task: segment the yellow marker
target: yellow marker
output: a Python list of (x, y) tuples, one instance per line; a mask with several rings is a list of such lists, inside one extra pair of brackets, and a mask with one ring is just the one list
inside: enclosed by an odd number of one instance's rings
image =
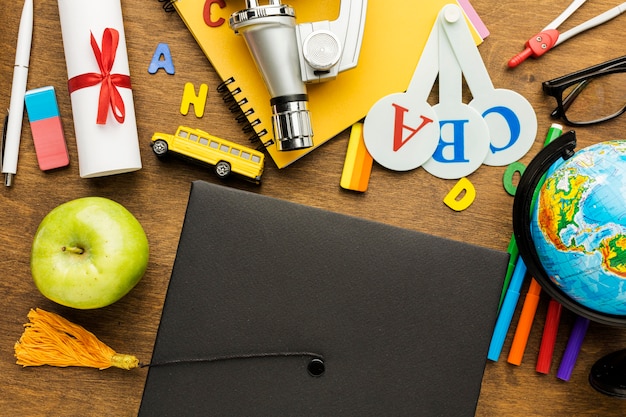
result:
[(445, 197), (443, 201), (447, 206), (456, 211), (461, 211), (467, 209), (474, 201), (476, 194), (473, 184), (465, 177), (462, 177)]
[(194, 112), (196, 117), (200, 118), (203, 116), (208, 92), (208, 86), (204, 83), (200, 85), (198, 96), (195, 92), (195, 88), (193, 84), (189, 82), (187, 82), (184, 87), (183, 95), (182, 100), (180, 107), (180, 113), (184, 115), (188, 113), (190, 104), (194, 104)]
[(352, 126), (340, 184), (341, 188), (363, 192), (367, 190), (372, 167), (373, 163), (373, 159), (366, 148), (363, 139), (363, 123), (357, 122)]

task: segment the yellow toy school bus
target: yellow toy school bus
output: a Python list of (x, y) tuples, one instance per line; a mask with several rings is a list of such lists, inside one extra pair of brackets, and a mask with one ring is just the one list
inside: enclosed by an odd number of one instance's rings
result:
[(161, 157), (170, 152), (213, 166), (217, 177), (226, 178), (232, 173), (238, 174), (256, 183), (260, 183), (264, 167), (264, 159), (265, 155), (261, 152), (215, 136), (201, 130), (180, 125), (174, 135), (158, 132), (154, 134), (151, 140), (152, 149), (157, 156)]

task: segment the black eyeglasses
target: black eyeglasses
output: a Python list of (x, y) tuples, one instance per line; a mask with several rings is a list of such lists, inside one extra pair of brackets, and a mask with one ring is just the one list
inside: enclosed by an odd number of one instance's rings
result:
[(574, 126), (581, 126), (593, 124), (609, 120), (623, 114), (626, 110), (626, 56), (623, 56), (543, 83), (543, 91), (556, 99), (558, 106), (551, 114), (552, 117), (561, 119), (568, 124)]

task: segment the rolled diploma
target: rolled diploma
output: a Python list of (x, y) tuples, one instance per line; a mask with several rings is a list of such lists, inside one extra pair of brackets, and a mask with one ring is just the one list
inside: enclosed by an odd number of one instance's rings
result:
[[(109, 105), (107, 123), (99, 126), (96, 122), (101, 83), (93, 86), (79, 89), (71, 93), (71, 101), (78, 155), (80, 176), (85, 179), (134, 171), (142, 167), (141, 162), (132, 90), (128, 88), (118, 88), (125, 106), (125, 120), (123, 124), (117, 122)], [(101, 51), (103, 32), (107, 27), (119, 31), (119, 41), (111, 74), (119, 74), (130, 75), (120, 0), (93, 1), (77, 0), (58, 0), (63, 42), (68, 75), (68, 79), (81, 74), (100, 72), (90, 41), (92, 33)]]

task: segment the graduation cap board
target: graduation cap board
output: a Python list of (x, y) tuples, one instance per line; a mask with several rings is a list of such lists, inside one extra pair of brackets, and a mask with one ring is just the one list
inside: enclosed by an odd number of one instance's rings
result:
[(186, 215), (139, 412), (139, 416), (359, 416), (474, 415), (508, 258), (505, 253), (234, 189), (198, 181), (192, 184)]

